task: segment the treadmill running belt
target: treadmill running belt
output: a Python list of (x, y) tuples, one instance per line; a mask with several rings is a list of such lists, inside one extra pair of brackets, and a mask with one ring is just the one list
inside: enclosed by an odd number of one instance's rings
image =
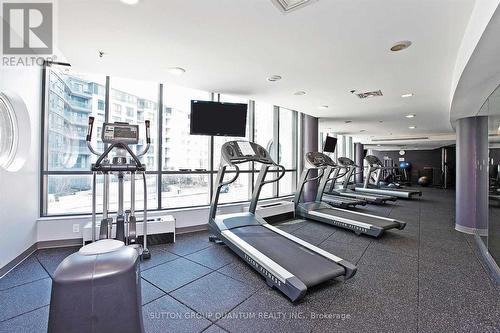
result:
[(308, 287), (313, 286), (341, 275), (345, 275), (345, 269), (341, 266), (330, 260), (320, 255), (315, 253), (287, 238), (262, 226), (247, 226), (231, 229), (230, 231), (287, 270), (298, 278)]
[(374, 225), (384, 229), (399, 228), (399, 223), (390, 220), (386, 220), (381, 218), (365, 216), (366, 215), (357, 214), (353, 212), (339, 210), (335, 210), (328, 208), (322, 208), (314, 211), (333, 216), (337, 216), (341, 218), (350, 219), (355, 221)]

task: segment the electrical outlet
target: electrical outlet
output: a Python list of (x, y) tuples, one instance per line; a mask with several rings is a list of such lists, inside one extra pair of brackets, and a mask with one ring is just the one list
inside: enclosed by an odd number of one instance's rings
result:
[(79, 233), (80, 225), (78, 224), (73, 224), (73, 233)]

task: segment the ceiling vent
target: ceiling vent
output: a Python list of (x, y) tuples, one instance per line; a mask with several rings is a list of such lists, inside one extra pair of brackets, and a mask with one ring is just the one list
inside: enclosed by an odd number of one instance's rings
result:
[(314, 2), (318, 0), (271, 0), (283, 13), (287, 13), (300, 8), (304, 6)]
[(383, 95), (380, 89), (376, 91), (375, 91), (360, 93), (355, 94), (361, 99), (363, 99), (375, 97), (379, 97), (383, 96)]
[(370, 141), (375, 142), (381, 142), (398, 141), (404, 141), (423, 140), (427, 140), (430, 138), (428, 137), (402, 137), (398, 138), (385, 138), (373, 139)]

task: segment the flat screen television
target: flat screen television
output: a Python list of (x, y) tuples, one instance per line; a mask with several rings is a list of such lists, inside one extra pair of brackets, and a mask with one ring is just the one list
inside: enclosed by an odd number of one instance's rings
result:
[(337, 138), (333, 137), (327, 136), (325, 140), (324, 146), (323, 149), (324, 152), (334, 153), (336, 148), (337, 140)]
[(191, 102), (190, 127), (190, 134), (195, 135), (227, 136), (240, 137), (246, 137), (247, 104), (235, 103), (229, 103), (193, 100)]

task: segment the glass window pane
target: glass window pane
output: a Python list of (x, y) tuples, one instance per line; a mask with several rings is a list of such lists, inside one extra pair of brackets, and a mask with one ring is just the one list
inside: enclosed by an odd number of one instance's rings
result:
[(187, 88), (172, 86), (165, 86), (164, 91), (163, 130), (162, 146), (163, 152), (163, 170), (177, 170), (181, 169), (200, 170), (208, 170), (210, 167), (210, 157), (209, 153), (210, 143), (210, 136), (190, 135), (190, 122), (191, 100), (209, 100), (211, 95), (207, 92)]
[(102, 151), (103, 145), (97, 143), (104, 120), (104, 109), (99, 108), (100, 102), (104, 102), (106, 77), (72, 72), (68, 66), (51, 65), (47, 73), (48, 77), (47, 88), (47, 145), (46, 149), (48, 170), (85, 171), (90, 170), (90, 164), (96, 160), (96, 156), (92, 155), (86, 145), (86, 136), (89, 115), (95, 117), (93, 141), (94, 147)]
[[(73, 214), (80, 213), (91, 213), (91, 208), (92, 192), (91, 188), (92, 184), (92, 177), (88, 175), (76, 176), (60, 176), (50, 175), (47, 180), (47, 214), (50, 215)], [(101, 205), (97, 209), (98, 211), (102, 211), (102, 191), (98, 192), (97, 203)]]
[[(49, 175), (47, 183), (48, 188), (47, 201), (47, 215), (79, 214), (82, 213), (89, 214), (92, 210), (92, 176), (88, 175)], [(146, 180), (148, 191), (148, 209), (157, 209), (156, 182), (156, 176), (152, 175), (147, 175)], [(117, 210), (118, 190), (117, 178), (111, 175), (110, 179), (109, 198), (109, 210), (112, 212)], [(142, 175), (136, 175), (136, 210), (143, 210), (143, 182)], [(96, 213), (102, 213), (102, 203), (103, 176), (97, 176), (96, 209)], [(130, 209), (130, 176), (126, 176), (124, 184), (124, 209)]]
[(146, 147), (145, 127), (145, 120), (150, 120), (151, 124), (151, 145), (147, 153), (140, 160), (146, 164), (146, 169), (149, 171), (157, 170), (157, 123), (159, 83), (141, 81), (112, 77), (111, 80), (110, 99), (109, 103), (110, 109), (109, 122), (125, 122), (139, 125), (139, 144), (131, 146), (133, 153), (141, 152)]
[[(156, 209), (158, 208), (157, 193), (157, 175), (146, 175), (147, 196), (148, 210)], [(144, 210), (144, 188), (143, 175), (135, 175), (135, 210)], [(109, 211), (115, 212), (118, 208), (118, 179), (114, 176), (110, 176), (109, 197)], [(124, 210), (130, 209), (131, 197), (131, 179), (130, 175), (125, 175), (124, 180)], [(98, 190), (102, 192), (102, 184), (98, 184)], [(102, 211), (102, 203), (98, 203), (100, 206)]]
[(209, 176), (208, 174), (177, 174), (173, 175), (162, 175), (162, 208), (184, 207), (195, 206), (208, 205), (210, 201)]
[(274, 107), (273, 105), (255, 102), (255, 118), (254, 141), (262, 146), (274, 157), (273, 132), (273, 128), (274, 120), (273, 115), (274, 111)]
[[(259, 198), (259, 200), (273, 198), (273, 193), (274, 183), (270, 183), (272, 184), (266, 184), (262, 187), (261, 192)], [(275, 172), (269, 171), (267, 175), (266, 180), (270, 180), (274, 178), (277, 174)], [(260, 172), (255, 172), (254, 175), (254, 181), (256, 181), (258, 177), (259, 173)], [(256, 168), (260, 168), (260, 164), (256, 164)]]
[(292, 172), (288, 171), (290, 172), (286, 172), (284, 177), (279, 181), (279, 186), (278, 190), (279, 192), (279, 196), (283, 196), (292, 194), (295, 192), (295, 188), (293, 186), (293, 177), (296, 177), (296, 172), (294, 171)]
[[(240, 173), (238, 179), (233, 183), (228, 186), (224, 187), (221, 192), (219, 198), (219, 203), (227, 203), (234, 202), (245, 201), (250, 199), (251, 173)], [(231, 177), (234, 177), (234, 173), (227, 173), (224, 180), (226, 181), (231, 179)]]
[(293, 111), (284, 108), (280, 108), (279, 113), (280, 118), (279, 121), (279, 157), (280, 163), (287, 169), (295, 169), (295, 163), (293, 157), (293, 150), (295, 145), (293, 132), (295, 129), (293, 117)]
[[(238, 140), (249, 140), (250, 136), (249, 123), (249, 115), (247, 111), (247, 116), (246, 137), (236, 137), (214, 136), (214, 169), (217, 170), (220, 162), (220, 156), (221, 149), (223, 144), (229, 141)], [(248, 99), (239, 98), (234, 96), (226, 95), (220, 95), (220, 102), (243, 103), (248, 104)], [(250, 170), (252, 164), (248, 163), (239, 165), (241, 170)]]

